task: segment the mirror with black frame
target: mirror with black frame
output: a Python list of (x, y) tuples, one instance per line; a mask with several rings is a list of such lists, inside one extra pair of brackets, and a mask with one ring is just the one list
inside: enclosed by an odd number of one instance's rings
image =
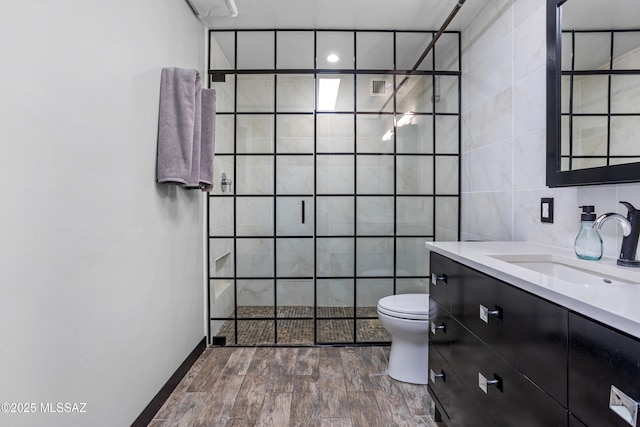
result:
[(640, 0), (618, 0), (611, 2), (599, 0), (547, 0), (547, 185), (551, 187), (633, 182), (640, 180)]

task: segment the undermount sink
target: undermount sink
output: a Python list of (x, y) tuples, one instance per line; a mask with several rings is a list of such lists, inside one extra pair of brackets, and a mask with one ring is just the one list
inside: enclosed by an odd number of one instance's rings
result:
[(489, 255), (493, 258), (549, 276), (558, 279), (578, 284), (640, 284), (640, 272), (632, 271), (622, 268), (594, 262), (570, 258), (556, 255), (538, 254), (512, 254), (508, 255)]

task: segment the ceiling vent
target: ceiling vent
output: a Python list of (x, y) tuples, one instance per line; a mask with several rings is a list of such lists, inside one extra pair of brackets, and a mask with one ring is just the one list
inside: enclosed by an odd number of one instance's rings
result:
[(379, 80), (371, 79), (370, 82), (370, 96), (383, 96), (387, 95), (386, 90), (386, 81), (384, 80)]

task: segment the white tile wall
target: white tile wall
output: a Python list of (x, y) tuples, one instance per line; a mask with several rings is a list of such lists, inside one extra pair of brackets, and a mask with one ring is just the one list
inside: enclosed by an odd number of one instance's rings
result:
[(356, 198), (357, 205), (356, 214), (356, 230), (358, 235), (393, 235), (394, 221), (394, 197), (360, 196)]
[(317, 281), (317, 305), (320, 306), (346, 307), (353, 306), (354, 302), (354, 279), (321, 279)]
[(354, 152), (354, 129), (353, 122), (354, 118), (352, 114), (319, 114), (317, 117), (317, 152)]
[[(428, 115), (413, 115), (410, 124), (396, 128), (396, 148), (398, 153), (433, 153), (433, 138), (432, 133), (433, 125), (432, 116)], [(437, 142), (444, 147), (450, 147), (452, 139), (455, 143), (457, 149), (457, 121), (455, 121), (455, 126), (453, 126), (455, 133), (449, 134), (447, 138)], [(437, 124), (440, 124), (440, 119), (446, 116), (439, 116)], [(446, 131), (446, 124), (441, 131)], [(449, 129), (451, 131), (452, 124), (450, 122)], [(397, 121), (403, 116), (398, 115)]]
[(354, 275), (354, 242), (353, 238), (316, 238), (316, 245), (317, 250), (316, 257), (316, 271), (318, 276), (350, 276)]
[(433, 234), (433, 197), (427, 196), (423, 197), (396, 197), (396, 214), (397, 218), (396, 233), (399, 235), (428, 235)]
[[(235, 185), (238, 194), (273, 194), (273, 182), (274, 166), (273, 157), (269, 156), (238, 156), (236, 160), (237, 166), (236, 180)], [(234, 161), (231, 158), (230, 162)], [(227, 173), (229, 176), (229, 169)]]
[(356, 170), (357, 183), (356, 190), (358, 194), (393, 194), (394, 188), (394, 160), (393, 156), (387, 155), (374, 156), (364, 155), (359, 155), (358, 158)]
[(458, 202), (456, 197), (436, 197), (436, 211), (437, 225), (435, 231), (435, 236), (437, 241), (456, 240), (458, 237)]
[[(269, 197), (238, 197), (236, 200), (236, 231), (238, 236), (268, 236), (273, 235), (273, 210), (273, 198)], [(221, 199), (214, 199), (216, 202)]]
[(356, 247), (357, 256), (356, 273), (359, 276), (393, 276), (393, 255), (394, 251), (393, 238), (357, 238)]
[(293, 239), (279, 238), (276, 243), (277, 259), (276, 274), (281, 277), (312, 277), (314, 273), (314, 259), (313, 238), (297, 238)]
[(398, 194), (429, 194), (433, 192), (433, 156), (396, 156), (396, 190)]
[[(545, 184), (546, 125), (545, 34), (546, 1), (542, 0), (497, 0), (488, 3), (462, 32), (462, 94), (463, 98), (462, 115), (462, 239), (525, 240), (571, 248), (579, 227), (580, 204), (595, 204), (597, 213), (617, 211), (626, 215), (626, 209), (616, 202), (623, 199), (640, 206), (640, 185), (635, 184), (548, 189)], [(620, 243), (620, 232), (611, 225), (602, 232), (606, 255), (616, 256)], [(554, 224), (544, 224), (539, 221), (540, 197), (555, 197)]]
[[(277, 236), (312, 236), (314, 228), (314, 212), (313, 197), (300, 197), (294, 196), (292, 197), (278, 197), (276, 200), (276, 216), (277, 220), (276, 229)], [(302, 221), (303, 213), (304, 208), (304, 222)]]
[(309, 195), (314, 193), (314, 160), (312, 156), (278, 156), (277, 160), (276, 177), (276, 193), (280, 195), (289, 194), (302, 194)]
[(277, 280), (277, 302), (278, 306), (313, 306), (314, 302), (313, 281), (309, 280)]
[(317, 155), (316, 160), (316, 186), (318, 194), (354, 194), (354, 165), (355, 161), (353, 155)]
[(274, 305), (274, 284), (273, 280), (237, 280), (237, 305)]
[(320, 236), (337, 235), (350, 235), (354, 234), (354, 196), (344, 197), (318, 196), (316, 200), (317, 204), (317, 233)]
[(277, 79), (277, 112), (309, 112), (313, 111), (314, 89), (314, 80), (313, 76), (307, 75), (279, 75)]
[(273, 152), (274, 118), (270, 115), (238, 115), (236, 119), (237, 121), (237, 151), (240, 153), (269, 153)]
[(274, 77), (269, 75), (240, 75), (237, 79), (237, 111), (242, 112), (269, 112), (274, 110)]
[(384, 115), (358, 114), (356, 123), (358, 136), (356, 142), (356, 148), (358, 153), (378, 153), (382, 152), (386, 153), (393, 152), (393, 138), (386, 141), (382, 138), (388, 130), (393, 130), (394, 119), (394, 115)]
[(279, 115), (276, 120), (276, 149), (278, 153), (313, 153), (314, 145), (313, 137), (314, 133), (314, 119), (313, 115)]

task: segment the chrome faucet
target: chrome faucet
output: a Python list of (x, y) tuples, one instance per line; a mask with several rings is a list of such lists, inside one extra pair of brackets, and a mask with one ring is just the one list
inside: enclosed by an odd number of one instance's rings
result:
[(636, 255), (638, 243), (640, 236), (640, 211), (628, 202), (620, 201), (628, 210), (627, 218), (617, 213), (607, 213), (600, 216), (594, 221), (593, 227), (597, 229), (601, 229), (604, 223), (611, 219), (613, 219), (620, 223), (624, 235), (620, 251), (620, 255), (617, 261), (617, 265), (632, 267), (640, 267), (640, 261), (636, 260)]

